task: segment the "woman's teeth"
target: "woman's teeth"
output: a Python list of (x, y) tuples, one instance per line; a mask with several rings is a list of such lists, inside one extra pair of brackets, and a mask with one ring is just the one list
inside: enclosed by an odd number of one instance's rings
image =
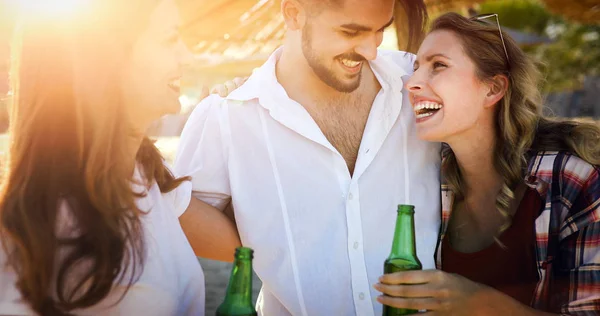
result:
[(418, 103), (414, 106), (414, 112), (419, 111), (425, 109), (439, 109), (443, 107), (443, 105), (435, 102), (427, 101), (423, 101)]
[(427, 117), (432, 115), (444, 106), (442, 104), (430, 101), (421, 101), (414, 105), (413, 109), (416, 115), (416, 118), (422, 118)]
[(433, 112), (426, 112), (428, 113), (418, 114), (417, 113), (416, 118), (422, 118), (430, 116), (434, 114)]
[(359, 66), (362, 63), (359, 61), (354, 61), (347, 59), (341, 59), (341, 63), (347, 67), (352, 68)]

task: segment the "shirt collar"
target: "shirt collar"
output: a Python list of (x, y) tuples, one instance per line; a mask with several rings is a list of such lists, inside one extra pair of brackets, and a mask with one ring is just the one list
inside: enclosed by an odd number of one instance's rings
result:
[[(272, 99), (279, 96), (287, 97), (285, 90), (279, 83), (276, 76), (276, 64), (281, 56), (283, 49), (283, 45), (274, 51), (267, 60), (260, 68), (256, 69), (253, 73), (243, 85), (229, 94), (226, 98), (227, 100), (242, 101), (248, 101), (253, 99), (257, 99), (267, 98)], [(399, 89), (402, 90), (402, 78), (411, 74), (405, 68), (401, 67), (390, 58), (392, 57), (378, 50), (378, 54), (375, 60), (369, 62), (370, 66), (383, 89), (387, 90), (400, 84)]]
[(403, 85), (403, 77), (411, 75), (405, 68), (401, 67), (393, 61), (391, 56), (384, 51), (378, 50), (378, 54), (376, 59), (369, 62), (370, 65), (373, 72), (384, 90), (397, 87), (399, 93), (402, 89)]
[[(320, 129), (302, 105), (290, 99), (285, 90), (277, 80), (276, 73), (276, 64), (283, 51), (281, 46), (271, 55), (264, 65), (255, 71), (245, 84), (231, 93), (226, 99), (229, 104), (242, 105), (247, 101), (258, 100), (258, 105), (267, 110), (270, 116), (280, 123), (299, 134), (333, 151), (337, 151), (326, 138)], [(378, 104), (374, 104), (368, 120), (362, 144), (368, 144), (370, 150), (376, 153), (394, 125), (398, 118), (404, 101), (403, 94), (403, 76), (408, 75), (408, 71), (391, 59), (395, 57), (405, 58), (401, 56), (378, 51), (378, 57), (369, 63), (382, 88), (382, 99)], [(354, 172), (360, 174), (361, 169)], [(405, 66), (405, 60), (400, 64)], [(369, 165), (365, 162), (364, 167)]]
[(538, 173), (540, 165), (539, 165), (544, 155), (537, 153), (531, 157), (528, 162), (528, 166), (527, 171), (525, 177), (525, 184), (531, 188), (535, 189), (539, 193), (541, 197), (545, 197), (547, 193), (551, 183), (552, 179), (547, 176), (543, 174)]
[(279, 88), (283, 90), (283, 87), (278, 83), (275, 70), (276, 68), (276, 64), (282, 53), (283, 47), (279, 47), (274, 51), (263, 65), (254, 71), (245, 83), (237, 89), (230, 93), (226, 98), (226, 100), (241, 101), (248, 101), (254, 99), (259, 99), (264, 95), (266, 90), (273, 93), (279, 90)]

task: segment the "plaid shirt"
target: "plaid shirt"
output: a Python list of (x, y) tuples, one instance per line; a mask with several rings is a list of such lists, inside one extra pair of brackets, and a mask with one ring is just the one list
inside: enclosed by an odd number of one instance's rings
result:
[[(544, 207), (535, 222), (537, 265), (539, 279), (531, 304), (536, 309), (571, 315), (598, 315), (600, 310), (600, 167), (592, 165), (573, 155), (563, 152), (540, 152), (529, 160), (525, 181), (527, 185), (537, 190), (544, 202)], [(436, 267), (441, 270), (441, 242), (446, 232), (452, 208), (453, 194), (446, 183), (442, 180), (442, 225), (436, 252)]]

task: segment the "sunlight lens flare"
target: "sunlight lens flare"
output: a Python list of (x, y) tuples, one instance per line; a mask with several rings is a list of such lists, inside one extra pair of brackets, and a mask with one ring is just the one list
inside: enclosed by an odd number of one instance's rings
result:
[(27, 14), (59, 16), (67, 16), (76, 13), (88, 4), (89, 4), (90, 0), (9, 0), (16, 8), (20, 12)]

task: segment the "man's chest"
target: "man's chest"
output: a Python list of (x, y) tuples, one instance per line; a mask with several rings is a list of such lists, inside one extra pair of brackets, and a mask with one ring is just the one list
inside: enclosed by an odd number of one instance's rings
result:
[(338, 151), (347, 162), (352, 164), (356, 161), (358, 149), (359, 149), (365, 126), (367, 119), (368, 113), (355, 113), (351, 114), (347, 113), (331, 113), (328, 115), (326, 114), (315, 116), (315, 121), (327, 139)]
[(351, 174), (353, 173), (359, 150), (365, 129), (372, 106), (373, 98), (362, 99), (345, 102), (337, 102), (334, 104), (327, 104), (317, 109), (307, 109), (312, 118), (330, 144), (335, 148), (344, 159)]

